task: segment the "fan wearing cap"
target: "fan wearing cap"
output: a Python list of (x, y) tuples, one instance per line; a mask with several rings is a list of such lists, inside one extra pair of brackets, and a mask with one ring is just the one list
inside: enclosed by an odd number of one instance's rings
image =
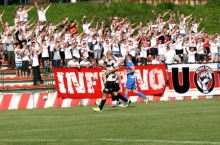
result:
[(74, 55), (72, 59), (68, 61), (68, 66), (66, 67), (72, 68), (76, 68), (80, 69), (80, 67), (79, 62), (78, 62), (76, 57)]

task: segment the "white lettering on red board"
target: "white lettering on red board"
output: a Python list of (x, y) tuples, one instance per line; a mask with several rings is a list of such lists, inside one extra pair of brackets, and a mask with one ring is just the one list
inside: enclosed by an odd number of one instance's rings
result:
[[(150, 82), (150, 84), (151, 88), (155, 90), (162, 89), (165, 84), (165, 79), (163, 73), (161, 69), (152, 69), (149, 74)], [(158, 83), (159, 84), (156, 84), (155, 79), (155, 75), (157, 77)]]
[[(60, 93), (64, 93), (63, 94), (67, 93), (71, 94), (78, 93), (89, 93), (94, 94), (96, 90), (103, 91), (104, 87), (102, 80), (102, 73), (100, 72), (77, 72), (78, 75), (76, 75), (76, 72), (57, 72), (58, 83)], [(142, 90), (149, 90), (149, 85), (154, 90), (158, 90), (163, 88), (165, 84), (165, 77), (162, 70), (158, 68), (155, 68), (151, 70), (150, 71), (146, 69), (141, 70), (137, 69), (135, 72), (136, 77), (137, 81), (137, 85), (139, 85), (141, 91)], [(119, 74), (121, 78), (121, 84), (125, 84), (127, 79), (127, 76), (125, 75), (123, 71), (118, 71)], [(67, 84), (67, 88), (65, 88), (64, 79), (66, 79)], [(124, 87), (121, 87), (121, 91), (123, 91)], [(101, 87), (99, 85), (97, 86), (97, 84), (101, 84)], [(97, 89), (96, 86), (100, 88), (101, 89)], [(86, 84), (84, 84), (84, 79), (85, 81)], [(143, 72), (141, 75), (141, 71)], [(156, 84), (156, 80), (158, 80), (157, 82)], [(76, 90), (76, 92), (73, 91)]]
[(135, 72), (137, 73), (135, 74), (136, 76), (137, 81), (140, 87), (140, 90), (149, 90), (148, 83), (148, 70), (144, 69), (143, 70), (143, 78), (141, 75), (140, 70), (136, 70)]

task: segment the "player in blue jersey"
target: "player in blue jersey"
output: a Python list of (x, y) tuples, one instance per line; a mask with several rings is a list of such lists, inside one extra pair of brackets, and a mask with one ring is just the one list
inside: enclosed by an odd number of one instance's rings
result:
[[(132, 61), (132, 55), (128, 54), (126, 57), (127, 62), (126, 67), (126, 69), (124, 73), (127, 75), (127, 80), (125, 88), (124, 96), (127, 100), (128, 98), (128, 91), (131, 90), (140, 97), (141, 97), (145, 100), (146, 104), (148, 103), (149, 99), (149, 98), (142, 93), (137, 91), (136, 79), (135, 74), (135, 67), (133, 62)], [(123, 107), (123, 105), (127, 105), (125, 104), (127, 103), (120, 105), (119, 106)]]

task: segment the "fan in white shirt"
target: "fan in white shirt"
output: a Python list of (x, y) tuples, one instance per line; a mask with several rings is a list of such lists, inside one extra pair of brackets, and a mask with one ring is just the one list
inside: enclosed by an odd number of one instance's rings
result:
[(49, 61), (49, 50), (48, 46), (49, 46), (47, 41), (46, 40), (42, 40), (42, 43), (39, 43), (37, 40), (37, 43), (40, 47), (42, 51), (42, 56), (44, 69), (43, 70), (43, 75), (47, 75), (46, 76), (48, 75)]
[(103, 47), (104, 51), (104, 55), (106, 55), (107, 51), (112, 50), (112, 41), (111, 43), (108, 39), (104, 42)]
[(88, 42), (88, 38), (85, 32), (84, 34), (83, 32), (80, 43), (83, 44), (83, 43), (87, 43)]
[(46, 22), (46, 11), (50, 8), (51, 4), (51, 2), (46, 8), (45, 10), (43, 7), (40, 7), (40, 10), (39, 8), (36, 2), (35, 1), (35, 5), (38, 11), (37, 10), (39, 21), (42, 22)]
[(82, 22), (83, 26), (82, 24), (83, 30), (84, 32), (88, 30), (89, 26), (91, 26), (91, 25), (93, 22), (95, 17), (93, 15), (93, 18), (91, 22), (89, 23), (88, 24), (88, 20), (85, 15), (82, 20)]
[(198, 31), (198, 28), (201, 23), (203, 19), (201, 18), (200, 17), (200, 22), (199, 23), (195, 23), (195, 19), (196, 21), (195, 17), (194, 20), (193, 18), (190, 26), (190, 30), (195, 32), (197, 35)]
[(28, 49), (27, 50), (27, 45), (25, 44), (23, 44), (23, 49), (24, 49), (22, 57), (22, 76), (27, 76), (28, 69), (29, 67), (30, 53)]
[(156, 58), (152, 60), (152, 64), (160, 64), (159, 57), (157, 54), (155, 57)]
[(78, 45), (78, 42), (76, 41), (74, 42), (73, 43), (71, 47), (72, 47), (72, 55), (77, 58), (78, 61), (80, 57), (80, 53), (81, 45)]
[(201, 63), (204, 61), (204, 46), (203, 48), (204, 44), (205, 43), (203, 43), (201, 38), (199, 38), (198, 41), (197, 46), (197, 50), (199, 50), (197, 53), (197, 60), (200, 64)]
[(159, 40), (158, 42), (159, 44), (157, 46), (159, 58), (160, 63), (163, 59), (164, 61), (164, 57), (166, 50), (167, 43), (169, 43), (168, 41), (166, 44), (162, 44), (162, 40)]
[(185, 48), (187, 53), (188, 53), (188, 63), (195, 63), (196, 62), (195, 59), (195, 54), (199, 51), (201, 50), (194, 51), (194, 48), (192, 47), (190, 47), (188, 52), (187, 48)]
[(76, 57), (74, 57), (69, 61), (68, 62), (68, 66), (66, 67), (72, 68), (76, 68), (80, 69), (80, 67), (79, 62), (78, 62)]
[(121, 44), (120, 48), (122, 57), (125, 57), (128, 53), (128, 44), (126, 39), (124, 39)]
[(164, 56), (165, 62), (167, 64), (172, 64), (174, 60), (175, 53), (172, 51), (170, 51), (170, 47), (169, 46), (166, 48), (166, 52)]
[(189, 44), (190, 46), (188, 39), (184, 38), (182, 45), (183, 49), (183, 63), (186, 64), (188, 63), (188, 56), (187, 51), (189, 51)]
[(182, 36), (183, 37), (185, 37), (186, 33), (186, 24), (185, 24), (183, 19), (181, 19), (179, 25), (178, 24), (180, 33)]
[(90, 62), (88, 61), (87, 57), (83, 57), (83, 59), (80, 63), (80, 67), (89, 68), (91, 66), (92, 66)]
[(106, 56), (102, 56), (102, 57), (99, 61), (98, 63), (99, 67), (103, 67), (104, 63), (106, 59)]
[(170, 9), (162, 15), (161, 13), (156, 14), (154, 10), (152, 10), (152, 12), (156, 17), (156, 24), (158, 24), (160, 19), (160, 18), (164, 18), (170, 11)]
[(82, 56), (88, 58), (89, 56), (89, 52), (92, 53), (95, 51), (97, 51), (98, 50), (94, 50), (94, 51), (90, 50), (87, 44), (85, 43), (84, 42), (81, 48), (81, 52)]
[(214, 42), (210, 43), (211, 58), (212, 63), (213, 62), (217, 62), (218, 60), (218, 48), (220, 45), (220, 43), (217, 43), (216, 39), (211, 40)]
[(65, 61), (66, 67), (68, 66), (68, 62), (72, 59), (73, 55), (72, 57), (72, 48), (69, 44), (68, 41), (67, 43), (65, 43), (63, 48), (64, 48)]
[(165, 59), (165, 63), (168, 64), (173, 64), (174, 61), (178, 61), (178, 63), (181, 63), (181, 59), (172, 51), (170, 51), (170, 47), (168, 47), (166, 48)]
[(33, 6), (32, 6), (28, 9), (26, 11), (26, 7), (24, 5), (22, 8), (22, 11), (17, 11), (17, 14), (20, 14), (20, 20), (23, 22), (27, 22), (28, 20), (28, 13), (32, 8), (33, 10)]
[(193, 14), (193, 12), (189, 15), (185, 17), (186, 16), (182, 13), (181, 15), (179, 10), (177, 13), (177, 14), (179, 18), (180, 22), (182, 19), (184, 24), (185, 24), (187, 19), (191, 17)]

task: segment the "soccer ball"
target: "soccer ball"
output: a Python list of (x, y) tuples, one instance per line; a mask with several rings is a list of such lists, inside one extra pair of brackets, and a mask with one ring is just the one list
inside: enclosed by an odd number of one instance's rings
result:
[(47, 101), (48, 100), (48, 96), (44, 95), (43, 98), (44, 101)]

